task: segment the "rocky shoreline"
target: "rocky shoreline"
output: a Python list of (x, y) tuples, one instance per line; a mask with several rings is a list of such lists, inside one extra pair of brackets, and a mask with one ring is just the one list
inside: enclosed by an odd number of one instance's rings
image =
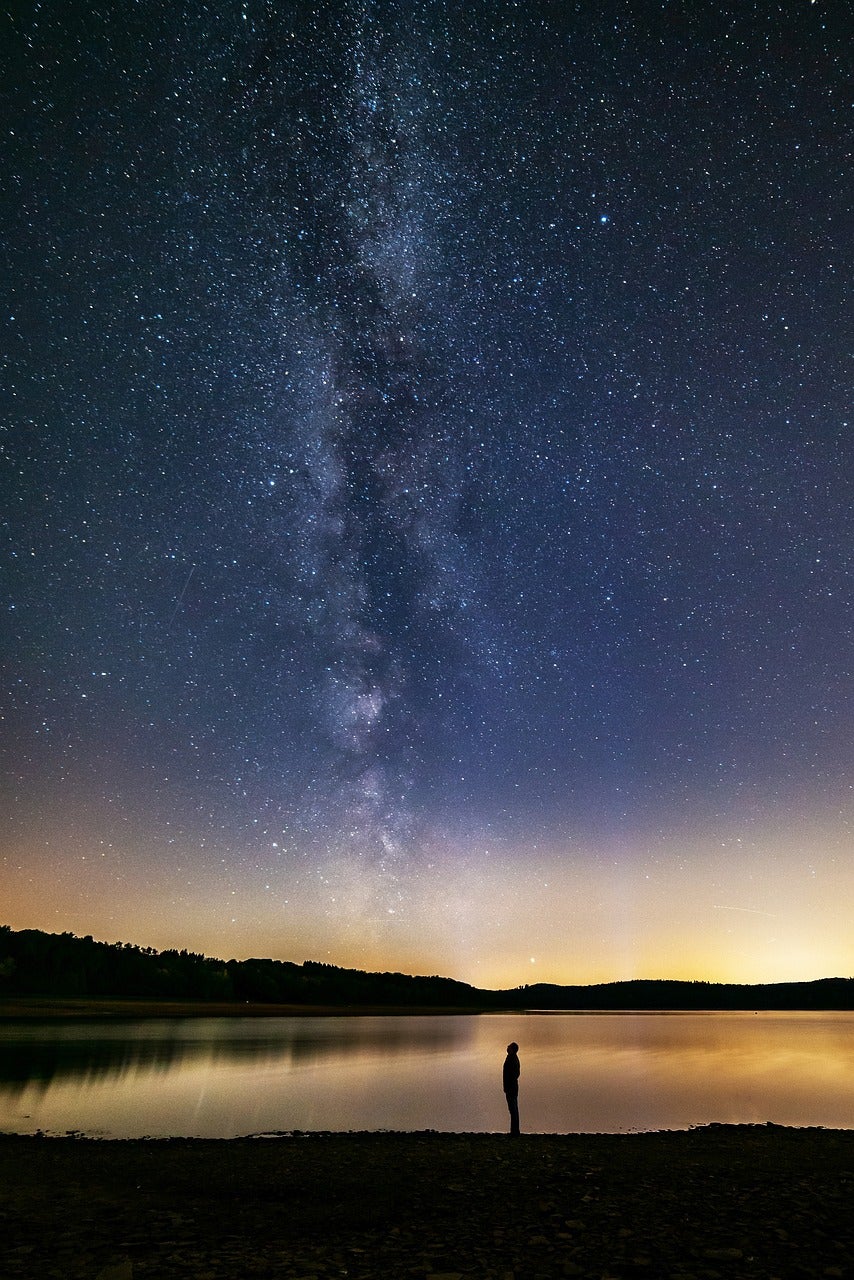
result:
[(209, 1280), (410, 1277), (414, 1280), (543, 1280), (560, 1277), (714, 1280), (724, 1277), (854, 1277), (854, 1131), (779, 1128), (775, 1126), (712, 1126), (688, 1131), (622, 1135), (481, 1135), (422, 1133), (297, 1134), (221, 1141), (194, 1139), (104, 1141), (0, 1135), (0, 1274), (6, 1280)]

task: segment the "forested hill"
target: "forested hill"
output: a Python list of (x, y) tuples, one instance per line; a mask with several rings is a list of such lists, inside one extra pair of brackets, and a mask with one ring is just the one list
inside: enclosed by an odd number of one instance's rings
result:
[(221, 960), (184, 950), (158, 951), (129, 944), (100, 942), (68, 933), (56, 934), (0, 926), (0, 1001), (7, 997), (43, 997), (89, 999), (143, 999), (346, 1007), (358, 1006), (419, 1008), (581, 1010), (740, 1010), (761, 1009), (854, 1010), (854, 979), (831, 978), (810, 982), (746, 985), (660, 980), (638, 980), (588, 986), (526, 985), (503, 991), (484, 990), (449, 978), (412, 976), (398, 973), (371, 973), (308, 961), (301, 964), (267, 959)]
[(125, 943), (110, 944), (67, 933), (56, 935), (33, 930), (15, 931), (0, 925), (0, 999), (5, 995), (101, 999), (146, 999), (216, 1002), (248, 1002), (311, 1005), (378, 1005), (474, 1007), (480, 1004), (478, 991), (467, 984), (442, 977), (415, 977), (394, 973), (373, 974), (307, 961), (301, 964), (267, 959), (231, 960), (227, 962), (185, 950), (158, 951)]

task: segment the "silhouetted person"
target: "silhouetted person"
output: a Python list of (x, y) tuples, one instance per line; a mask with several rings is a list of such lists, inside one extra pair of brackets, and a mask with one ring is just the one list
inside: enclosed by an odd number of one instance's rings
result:
[(507, 1054), (503, 1066), (503, 1087), (510, 1116), (510, 1135), (520, 1135), (518, 1104), (518, 1084), (520, 1073), (520, 1064), (518, 1056), (518, 1044), (512, 1042), (507, 1047)]

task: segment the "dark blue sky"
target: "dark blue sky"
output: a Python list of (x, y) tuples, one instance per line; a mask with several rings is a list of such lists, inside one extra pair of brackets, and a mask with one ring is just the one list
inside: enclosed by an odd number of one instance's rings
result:
[[(136, 941), (509, 977), (514, 893), (542, 935), (543, 977), (737, 973), (755, 977), (851, 968), (832, 913), (851, 866), (850, 139), (844, 83), (847, 43), (842, 6), (595, 4), (161, 4), (43, 3), (14, 10), (5, 75), (4, 517), (7, 792), (0, 871), (12, 922)], [(776, 936), (725, 938), (688, 915), (658, 951), (664, 903), (783, 918)], [(613, 895), (636, 903), (629, 932), (614, 924)], [(638, 893), (655, 868), (654, 906)], [(801, 876), (822, 881), (806, 905)]]

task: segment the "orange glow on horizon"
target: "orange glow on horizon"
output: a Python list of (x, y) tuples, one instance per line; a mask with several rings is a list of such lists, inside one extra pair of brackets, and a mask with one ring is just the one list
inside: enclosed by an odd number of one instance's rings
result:
[(457, 849), (433, 850), (429, 862), (391, 885), (377, 871), (330, 861), (325, 877), (234, 875), (212, 851), (208, 865), (182, 872), (180, 856), (154, 870), (144, 850), (131, 845), (94, 858), (84, 837), (64, 841), (64, 863), (22, 846), (6, 864), (3, 921), (15, 928), (36, 928), (166, 949), (185, 948), (225, 959), (262, 956), (299, 962), (309, 959), (374, 971), (439, 974), (491, 989), (543, 982), (583, 985), (636, 978), (665, 978), (719, 982), (769, 982), (849, 975), (854, 971), (854, 948), (848, 916), (854, 880), (846, 830), (811, 829), (742, 841), (678, 840), (623, 852), (619, 860), (602, 849), (532, 855), (508, 849), (461, 858)]

